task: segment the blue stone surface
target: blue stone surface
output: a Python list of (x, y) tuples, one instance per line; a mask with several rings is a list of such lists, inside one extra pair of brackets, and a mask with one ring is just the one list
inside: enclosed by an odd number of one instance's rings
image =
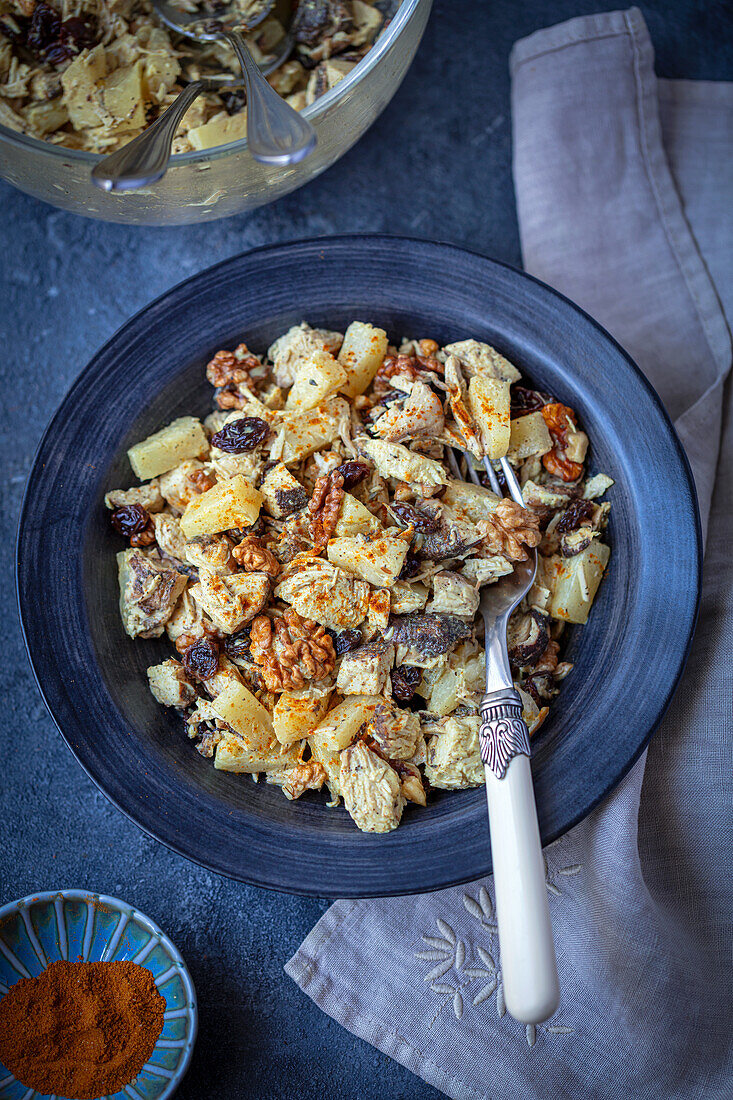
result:
[[(266, 1097), (272, 1100), (309, 1100), (331, 1094), (362, 1100), (432, 1100), (441, 1094), (324, 1016), (286, 977), (281, 969), (328, 903), (265, 892), (220, 878), (189, 863), (149, 839), (117, 811), (86, 777), (62, 742), (37, 693), (23, 649), (12, 582), (15, 525), (27, 470), (43, 428), (73, 379), (94, 352), (131, 314), (189, 274), (255, 245), (324, 233), (381, 231), (452, 241), (518, 265), (520, 256), (512, 187), (508, 55), (515, 39), (573, 16), (614, 6), (582, 0), (496, 1), (437, 0), (420, 52), (394, 100), (363, 139), (322, 177), (267, 208), (213, 224), (169, 229), (101, 224), (63, 213), (0, 184), (0, 333), (0, 440), (3, 476), (0, 485), (0, 588), (4, 692), (0, 742), (0, 904), (35, 891), (75, 886), (124, 898), (158, 922), (182, 952), (192, 973), (199, 999), (200, 1032), (192, 1067), (179, 1095), (184, 1100)], [(722, 0), (657, 0), (640, 4), (655, 45), (658, 75), (674, 78), (729, 80), (733, 71), (731, 7)]]

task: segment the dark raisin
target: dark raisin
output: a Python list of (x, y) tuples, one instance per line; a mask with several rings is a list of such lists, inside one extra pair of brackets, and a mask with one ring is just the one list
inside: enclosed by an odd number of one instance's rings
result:
[(72, 17), (62, 22), (61, 36), (65, 43), (74, 49), (75, 53), (81, 52), (81, 50), (92, 46), (96, 39), (96, 27), (91, 20), (80, 17)]
[[(494, 471), (500, 488), (503, 492), (507, 492), (507, 485), (506, 478), (502, 469), (500, 468)], [(493, 491), (490, 479), (487, 473), (482, 473), (480, 477), (481, 484), (485, 487)]]
[(406, 526), (412, 525), (417, 532), (423, 532), (434, 531), (438, 525), (438, 521), (436, 517), (419, 511), (416, 507), (406, 502), (397, 501), (391, 505), (391, 509), (395, 516), (400, 521)]
[(405, 559), (399, 575), (399, 580), (408, 580), (417, 575), (423, 567), (421, 561), (408, 553)]
[(250, 633), (247, 628), (239, 633), (226, 637), (224, 643), (225, 654), (232, 660), (237, 660), (252, 661), (250, 646)]
[(28, 48), (35, 53), (41, 55), (51, 46), (57, 42), (60, 36), (61, 28), (61, 19), (59, 14), (47, 4), (40, 0), (36, 4), (32, 15), (26, 43)]
[(182, 662), (185, 669), (189, 674), (201, 680), (207, 680), (218, 672), (219, 657), (219, 648), (217, 642), (208, 637), (202, 637), (184, 651), (182, 658)]
[(239, 89), (232, 92), (228, 92), (220, 93), (220, 97), (228, 114), (231, 115), (238, 113), (244, 109), (247, 102), (245, 89)]
[(395, 700), (402, 702), (409, 702), (413, 697), (421, 679), (421, 670), (417, 667), (406, 665), (401, 665), (393, 670), (391, 674), (392, 694)]
[(549, 396), (538, 391), (514, 384), (510, 388), (510, 417), (516, 418), (532, 412), (538, 411), (552, 400)]
[(594, 505), (592, 501), (580, 499), (572, 502), (568, 508), (564, 511), (557, 525), (556, 530), (557, 534), (563, 534), (571, 532), (581, 526), (583, 522), (591, 517), (594, 511)]
[(150, 522), (150, 517), (145, 508), (138, 504), (131, 504), (117, 509), (112, 512), (111, 519), (112, 524), (119, 534), (128, 537), (142, 532)]
[(343, 486), (346, 491), (360, 483), (370, 472), (370, 466), (365, 462), (357, 460), (353, 460), (345, 463), (337, 467), (335, 472), (339, 473), (343, 478)]
[(357, 629), (346, 629), (332, 634), (334, 645), (334, 650), (337, 657), (342, 655), (359, 647), (362, 643), (362, 633)]
[(211, 437), (211, 445), (229, 453), (239, 454), (250, 451), (266, 440), (270, 432), (269, 425), (262, 419), (255, 417), (244, 417), (227, 424)]

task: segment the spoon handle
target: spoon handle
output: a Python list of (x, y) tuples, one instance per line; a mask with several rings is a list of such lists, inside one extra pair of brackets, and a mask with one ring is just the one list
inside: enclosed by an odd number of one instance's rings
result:
[(252, 57), (241, 34), (223, 29), (220, 35), (229, 42), (236, 54), (241, 66), (247, 94), (247, 138), (250, 151), (255, 159), (263, 163), (283, 166), (297, 163), (309, 155), (316, 145), (316, 134), (312, 126), (282, 98), (270, 86)]
[(155, 182), (165, 174), (170, 157), (173, 138), (180, 122), (193, 101), (208, 87), (208, 81), (202, 80), (189, 83), (176, 99), (158, 119), (137, 137), (120, 149), (102, 159), (91, 172), (93, 182), (104, 191), (135, 190)]

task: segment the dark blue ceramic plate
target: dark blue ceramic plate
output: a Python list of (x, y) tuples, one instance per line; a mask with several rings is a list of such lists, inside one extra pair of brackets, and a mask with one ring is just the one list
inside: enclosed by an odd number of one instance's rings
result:
[(534, 747), (533, 765), (542, 838), (548, 843), (586, 815), (629, 770), (664, 714), (686, 658), (696, 618), (701, 558), (696, 502), (688, 467), (676, 435), (653, 390), (618, 345), (596, 323), (561, 296), (520, 272), (455, 247), (391, 237), (357, 236), (313, 240), (257, 250), (215, 266), (167, 293), (123, 327), (80, 375), (44, 435), (30, 476), (20, 523), (17, 570), (21, 617), (33, 669), (49, 710), (77, 759), (102, 790), (137, 824), (171, 848), (219, 873), (283, 891), (328, 896), (370, 896), (434, 889), (480, 876), (491, 869), (483, 790), (439, 794), (426, 810), (409, 808), (399, 829), (383, 837), (359, 833), (344, 810), (328, 810), (320, 793), (289, 803), (277, 788), (214, 771), (185, 738), (177, 716), (155, 703), (147, 688), (145, 668), (169, 655), (166, 640), (131, 641), (120, 625), (114, 552), (120, 548), (103, 509), (104, 491), (134, 481), (124, 452), (128, 446), (181, 414), (207, 414), (212, 396), (202, 368), (214, 352), (244, 339), (258, 352), (300, 319), (338, 330), (354, 318), (376, 322), (393, 335), (428, 335), (444, 343), (472, 336), (496, 346), (542, 389), (575, 408), (592, 441), (591, 467), (612, 475), (611, 562), (588, 625), (573, 632), (569, 655), (576, 665)]

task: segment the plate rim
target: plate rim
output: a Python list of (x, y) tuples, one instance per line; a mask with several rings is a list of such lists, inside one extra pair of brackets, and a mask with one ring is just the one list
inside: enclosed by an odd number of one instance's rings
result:
[(677, 454), (690, 496), (690, 508), (684, 510), (693, 527), (695, 568), (694, 607), (678, 662), (659, 713), (632, 755), (602, 789), (565, 824), (549, 832), (543, 841), (544, 846), (553, 843), (586, 818), (621, 782), (643, 753), (668, 711), (689, 658), (699, 615), (702, 584), (703, 554), (702, 535), (696, 488), (689, 460), (666, 408), (654, 387), (629, 354), (599, 322), (564, 294), (521, 268), (452, 242), (387, 233), (346, 233), (299, 238), (257, 246), (227, 257), (184, 278), (144, 305), (122, 324), (92, 355), (69, 385), (41, 435), (29, 468), (18, 517), (15, 551), (15, 589), (22, 637), (35, 684), (52, 719), (64, 742), (86, 774), (109, 801), (144, 833), (185, 859), (223, 877), (280, 893), (321, 898), (352, 897), (389, 897), (431, 892), (453, 885), (463, 885), (491, 873), (490, 852), (486, 868), (462, 877), (439, 877), (437, 881), (404, 889), (386, 889), (329, 893), (302, 884), (295, 888), (275, 883), (251, 870), (245, 876), (188, 853), (177, 840), (164, 838), (120, 804), (84, 762), (65, 733), (43, 686), (33, 658), (21, 593), (21, 562), (24, 526), (31, 502), (31, 485), (43, 467), (39, 460), (63, 413), (97, 363), (146, 313), (158, 308), (201, 278), (210, 276), (247, 258), (311, 247), (327, 249), (331, 244), (398, 243), (408, 248), (447, 250), (504, 270), (539, 287), (541, 291), (559, 300), (584, 319), (604, 341), (611, 345), (641, 383), (665, 424), (669, 438)]

